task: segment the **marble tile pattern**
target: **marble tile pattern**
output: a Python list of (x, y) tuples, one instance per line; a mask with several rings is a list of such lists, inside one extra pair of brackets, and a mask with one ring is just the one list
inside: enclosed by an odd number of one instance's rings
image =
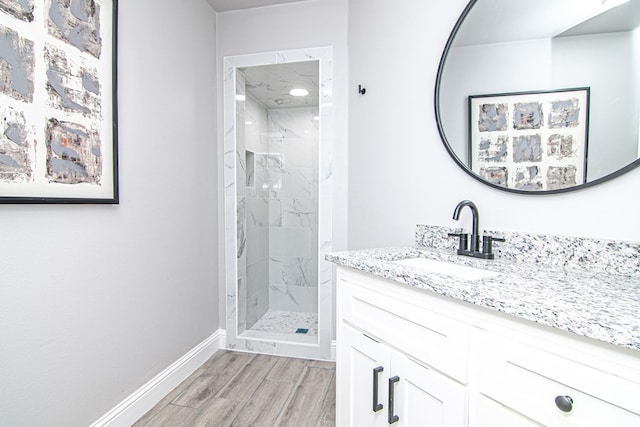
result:
[[(317, 61), (303, 61), (291, 63), (280, 63), (269, 66), (251, 67), (243, 69), (246, 79), (248, 91), (265, 106), (269, 109), (288, 107), (306, 107), (318, 105), (319, 101), (318, 79), (319, 65)], [(305, 88), (310, 92), (306, 97), (294, 97), (288, 93), (293, 86)]]
[(277, 188), (270, 197), (271, 225), (270, 229), (269, 300), (270, 309), (282, 310), (286, 312), (308, 312), (317, 313), (318, 295), (318, 183), (318, 159), (319, 133), (316, 108), (302, 108), (268, 109), (269, 125), (270, 153), (281, 157), (281, 163), (272, 167), (280, 178)]
[[(332, 248), (332, 106), (333, 100), (332, 47), (313, 48), (223, 57), (224, 135), (224, 193), (226, 313), (227, 348), (290, 356), (330, 359), (332, 282), (332, 265), (323, 258)], [(273, 120), (274, 127), (245, 126), (247, 122), (257, 123), (264, 120), (264, 114), (252, 107), (249, 101), (243, 107), (234, 98), (244, 90), (242, 69), (273, 64), (283, 64), (319, 60), (319, 108), (306, 122), (317, 128), (318, 135), (310, 140), (280, 121)], [(314, 307), (318, 318), (317, 334), (313, 343), (283, 342), (277, 332), (248, 339), (242, 336), (265, 310), (304, 311)], [(315, 157), (310, 157), (294, 147), (296, 143), (316, 144)], [(247, 179), (247, 158), (253, 158), (252, 179)], [(274, 307), (263, 303), (272, 298), (281, 303)], [(256, 286), (249, 276), (267, 279)], [(285, 276), (290, 279), (275, 282), (269, 280)], [(311, 273), (305, 268), (310, 264), (315, 265)], [(315, 284), (314, 293), (309, 292), (310, 284)], [(318, 205), (315, 211), (310, 210), (314, 201)], [(300, 230), (292, 239), (293, 229)], [(238, 140), (250, 141), (245, 145)], [(279, 255), (270, 254), (272, 249)]]
[[(238, 126), (237, 131), (237, 137), (238, 145), (235, 158), (235, 168), (237, 196), (236, 200), (237, 206), (236, 231), (237, 237), (237, 293), (239, 305), (237, 312), (238, 314), (238, 320), (237, 327), (239, 331), (245, 330), (249, 321), (249, 327), (256, 321), (259, 316), (255, 314), (253, 319), (248, 315), (249, 299), (247, 294), (248, 254), (248, 248), (252, 248), (255, 245), (249, 245), (248, 231), (246, 226), (247, 212), (247, 203), (246, 192), (247, 186), (245, 185), (247, 168), (245, 152), (246, 148), (245, 126)], [(241, 124), (244, 120), (246, 112), (245, 103), (237, 103), (235, 110), (235, 121)], [(244, 75), (239, 72), (237, 76), (235, 87), (235, 92), (239, 95), (245, 95), (245, 90)], [(257, 308), (257, 299), (253, 298), (253, 302), (250, 306), (252, 310), (251, 311), (255, 313)]]
[[(254, 324), (270, 309), (298, 312), (307, 311), (317, 314), (318, 294), (318, 248), (317, 241), (318, 225), (318, 122), (318, 109), (309, 107), (269, 109), (245, 91), (244, 74), (238, 70), (236, 80), (236, 94), (246, 94), (246, 100), (236, 103), (236, 123), (241, 123), (236, 132), (237, 157), (236, 174), (238, 197), (238, 272), (239, 276), (238, 301), (238, 330), (252, 329)], [(248, 176), (248, 170), (253, 170), (253, 177)], [(254, 160), (252, 166), (247, 163), (248, 159)], [(298, 290), (301, 285), (310, 289)]]
[[(637, 312), (640, 305), (640, 278), (637, 267), (639, 253), (638, 244), (608, 241), (510, 233), (502, 233), (508, 240), (502, 245), (496, 260), (485, 260), (455, 255), (456, 240), (447, 236), (448, 228), (420, 226), (416, 235), (419, 244), (414, 247), (381, 248), (328, 254), (326, 259), (339, 265), (370, 273), (381, 277), (528, 320), (605, 342), (640, 351), (640, 317)], [(499, 272), (500, 276), (479, 280), (464, 280), (393, 263), (392, 260), (423, 257)], [(532, 253), (517, 254), (519, 246)], [(594, 257), (599, 253), (605, 261), (598, 263)]]
[[(269, 169), (273, 161), (268, 151), (268, 143), (263, 136), (268, 132), (268, 120), (266, 110), (246, 92), (243, 72), (238, 71), (236, 82), (236, 94), (246, 94), (245, 102), (236, 102), (236, 123), (238, 123), (236, 135), (237, 151), (237, 195), (245, 194), (245, 209), (244, 222), (238, 225), (239, 229), (238, 239), (244, 233), (246, 240), (245, 260), (239, 259), (238, 275), (247, 277), (243, 294), (238, 288), (238, 323), (240, 331), (251, 328), (269, 309), (269, 285), (268, 281), (269, 251)], [(253, 168), (253, 185), (250, 185), (248, 173)], [(251, 156), (254, 165), (244, 164)], [(248, 157), (247, 152), (253, 153)]]
[(316, 313), (293, 312), (278, 310), (270, 310), (253, 326), (252, 330), (256, 331), (273, 332), (284, 334), (294, 334), (298, 328), (306, 328), (310, 330), (305, 335), (311, 336), (317, 335), (318, 321), (318, 317)]
[[(317, 342), (318, 326), (318, 315), (315, 313), (293, 312), (282, 310), (274, 310), (270, 309), (249, 329), (245, 330), (241, 335), (242, 338), (257, 340), (262, 340), (266, 339), (276, 341), (313, 344)], [(303, 334), (294, 332), (299, 328), (307, 328), (309, 333)]]

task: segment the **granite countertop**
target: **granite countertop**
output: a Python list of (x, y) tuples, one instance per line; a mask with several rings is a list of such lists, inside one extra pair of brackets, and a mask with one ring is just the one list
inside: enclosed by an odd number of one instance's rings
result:
[[(452, 252), (419, 247), (398, 247), (330, 253), (325, 257), (328, 261), (439, 294), (591, 338), (640, 351), (640, 277), (619, 275), (568, 267), (548, 266), (504, 260), (484, 260), (459, 256)], [(464, 280), (394, 263), (390, 261), (418, 256), (501, 272), (499, 276), (477, 280)]]

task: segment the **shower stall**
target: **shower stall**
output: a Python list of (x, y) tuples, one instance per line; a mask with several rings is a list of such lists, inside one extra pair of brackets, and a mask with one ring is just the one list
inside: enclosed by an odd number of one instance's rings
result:
[(324, 359), (331, 359), (330, 337), (331, 321), (331, 267), (324, 259), (324, 254), (331, 249), (331, 48), (317, 48), (261, 54), (225, 57), (224, 105), (225, 141), (225, 241), (227, 304), (227, 348), (273, 354)]

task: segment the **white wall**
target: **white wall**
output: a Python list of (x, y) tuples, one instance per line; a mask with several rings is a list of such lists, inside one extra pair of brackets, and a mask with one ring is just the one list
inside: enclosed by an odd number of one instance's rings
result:
[[(571, 193), (545, 196), (526, 196), (498, 191), (476, 181), (456, 166), (440, 142), (434, 117), (433, 96), (436, 73), (443, 47), (456, 20), (466, 4), (466, 0), (441, 1), (433, 0), (350, 0), (349, 23), (349, 65), (350, 69), (349, 142), (349, 248), (357, 248), (412, 244), (415, 224), (458, 225), (451, 218), (454, 207), (462, 198), (476, 201), (481, 214), (480, 225), (484, 228), (640, 241), (640, 229), (634, 214), (640, 207), (640, 199), (631, 196), (640, 183), (640, 170), (635, 170), (608, 183)], [(358, 84), (366, 85), (367, 94), (361, 97), (354, 91)], [(466, 217), (463, 226), (470, 227)]]
[(633, 59), (639, 55), (633, 47), (633, 32), (617, 32), (613, 33), (558, 38), (553, 40), (553, 58), (554, 70), (552, 83), (556, 87), (577, 87), (576, 82), (583, 82), (590, 86), (589, 133), (587, 176), (589, 180), (600, 178), (624, 167), (637, 158), (638, 134), (638, 99), (635, 88), (638, 77)]
[(0, 212), (0, 419), (1, 426), (87, 426), (218, 329), (217, 272), (217, 177), (214, 172), (218, 154), (215, 148), (215, 12), (202, 0), (185, 0), (178, 5), (172, 0), (120, 1), (119, 61), (120, 153), (121, 204), (117, 206), (53, 206), (1, 205)]
[[(520, 41), (515, 42), (468, 46), (452, 49), (447, 56), (447, 65), (441, 87), (441, 118), (450, 144), (461, 160), (468, 161), (468, 95), (507, 93), (528, 90), (550, 90), (590, 86), (590, 116), (594, 119), (589, 122), (589, 135), (587, 177), (589, 181), (601, 178), (626, 166), (637, 158), (638, 136), (638, 121), (637, 100), (634, 82), (638, 79), (633, 67), (634, 52), (632, 42), (632, 32), (614, 33)], [(500, 75), (496, 78), (496, 70), (500, 70)], [(534, 65), (529, 58), (537, 59)]]
[[(345, 250), (347, 245), (347, 74), (347, 0), (313, 0), (303, 2), (232, 12), (219, 13), (217, 21), (218, 55), (218, 72), (222, 74), (222, 57), (228, 56), (294, 49), (333, 46), (334, 95), (333, 183), (333, 250)], [(218, 129), (220, 156), (223, 143), (223, 129), (220, 125)], [(223, 108), (221, 97), (218, 104), (219, 113), (218, 119), (221, 124)], [(221, 286), (220, 293), (220, 302), (224, 305), (225, 289)], [(220, 213), (223, 208), (223, 195), (221, 190), (219, 197)], [(221, 306), (221, 323), (225, 322), (225, 308)], [(221, 238), (219, 251), (222, 257), (224, 242)], [(220, 270), (220, 283), (224, 282), (224, 272)], [(219, 79), (219, 90), (222, 94), (222, 79)], [(222, 183), (222, 169), (218, 178)], [(224, 230), (221, 216), (220, 230)]]
[[(633, 31), (631, 44), (631, 48), (633, 52), (640, 52), (640, 27)], [(640, 55), (635, 54), (637, 55), (633, 55), (633, 61), (631, 69), (631, 73), (634, 75), (640, 75)], [(635, 79), (632, 93), (635, 93), (636, 98), (640, 98), (640, 79)], [(638, 134), (640, 137), (640, 106), (637, 106), (636, 109), (638, 116)], [(637, 149), (638, 157), (640, 157), (640, 139), (639, 137), (638, 145)]]
[[(467, 46), (451, 49), (447, 57), (446, 69), (441, 82), (441, 96), (440, 109), (442, 123), (447, 132), (448, 142), (461, 160), (468, 161), (469, 133), (468, 95), (494, 94), (523, 91), (525, 87), (537, 90), (550, 89), (551, 85), (551, 53), (552, 47), (550, 39), (538, 39), (505, 43)], [(536, 58), (536, 66), (519, 66), (515, 64), (527, 64), (527, 59), (532, 56)], [(496, 70), (503, 70), (497, 79)], [(580, 85), (573, 84), (565, 87), (576, 87)]]

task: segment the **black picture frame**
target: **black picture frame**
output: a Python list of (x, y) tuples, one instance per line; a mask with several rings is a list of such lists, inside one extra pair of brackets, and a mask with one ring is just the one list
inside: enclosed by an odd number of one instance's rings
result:
[[(0, 68), (4, 85), (0, 86), (0, 192), (0, 204), (119, 204), (118, 154), (117, 67), (118, 0), (84, 0), (75, 3), (73, 12), (69, 3), (62, 0), (19, 2), (15, 0), (0, 0), (0, 35), (11, 42), (12, 47), (0, 52)], [(18, 67), (1, 67), (3, 62), (9, 65), (16, 63)]]
[(468, 135), (468, 163), (471, 171), (486, 181), (501, 187), (526, 191), (557, 191), (587, 183), (590, 87), (580, 87), (551, 90), (526, 91), (495, 94), (472, 95), (468, 97), (469, 130)]

